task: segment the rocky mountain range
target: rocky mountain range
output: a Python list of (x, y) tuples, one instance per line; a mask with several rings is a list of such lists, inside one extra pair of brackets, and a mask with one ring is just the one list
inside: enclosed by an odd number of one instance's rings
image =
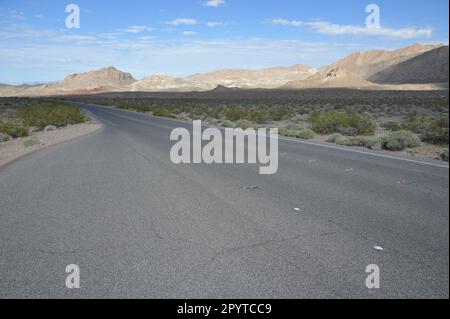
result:
[(449, 82), (449, 47), (445, 46), (430, 51), (398, 64), (392, 66), (373, 75), (368, 78), (371, 82), (378, 83), (390, 83), (394, 84), (415, 83), (438, 83)]
[[(141, 91), (145, 92), (170, 91), (176, 92), (205, 91), (214, 89), (218, 87), (248, 89), (273, 89), (334, 88), (339, 87), (369, 89), (427, 89), (431, 87), (425, 84), (448, 82), (448, 46), (440, 46), (415, 44), (415, 45), (393, 51), (374, 50), (363, 52), (356, 52), (333, 64), (318, 69), (299, 64), (291, 67), (277, 67), (259, 70), (246, 70), (232, 69), (222, 70), (180, 78), (158, 75), (149, 76), (139, 80), (135, 79), (130, 73), (123, 72), (113, 67), (105, 68), (85, 73), (69, 75), (63, 80), (56, 83), (18, 86), (0, 84), (0, 96), (39, 96), (62, 95), (89, 94), (107, 92), (114, 92)], [(396, 88), (395, 84), (403, 84)], [(418, 88), (417, 84), (423, 85)]]

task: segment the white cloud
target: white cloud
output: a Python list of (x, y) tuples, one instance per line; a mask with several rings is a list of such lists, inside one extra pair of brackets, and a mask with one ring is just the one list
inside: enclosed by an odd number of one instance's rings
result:
[(197, 32), (193, 31), (186, 31), (182, 32), (182, 35), (185, 36), (193, 36), (197, 34)]
[(27, 25), (13, 24), (0, 29), (0, 38), (2, 42), (0, 49), (0, 65), (3, 69), (0, 73), (0, 82), (49, 81), (61, 79), (68, 74), (90, 70), (109, 65), (131, 72), (138, 78), (152, 74), (185, 75), (225, 68), (260, 68), (281, 65), (308, 64), (312, 66), (322, 66), (334, 62), (355, 51), (363, 51), (371, 49), (395, 49), (401, 45), (383, 42), (381, 48), (379, 39), (362, 43), (351, 43), (340, 41), (317, 41), (250, 39), (225, 39), (201, 40), (190, 30), (179, 30), (179, 37), (175, 39), (167, 39), (152, 37), (145, 33), (133, 34), (122, 32), (116, 32), (93, 34), (78, 34), (65, 29), (55, 30), (37, 29)]
[[(228, 40), (223, 39), (209, 40), (199, 40), (195, 37), (189, 37), (190, 33), (185, 33), (186, 37), (170, 40), (143, 38), (139, 37), (130, 39), (122, 35), (114, 39), (105, 39), (103, 35), (97, 35), (97, 40), (89, 37), (73, 38), (64, 33), (56, 40), (53, 33), (44, 39), (40, 38), (38, 43), (34, 41), (37, 37), (4, 42), (0, 48), (0, 60), (3, 67), (0, 76), (0, 82), (47, 81), (58, 80), (71, 73), (95, 69), (107, 65), (113, 65), (120, 69), (130, 72), (137, 78), (153, 74), (175, 75), (181, 72), (185, 75), (225, 68), (260, 68), (278, 65), (291, 65), (302, 63), (320, 66), (333, 62), (352, 52), (372, 48), (373, 46), (357, 46), (339, 43), (321, 42), (311, 42), (295, 40), (276, 40), (254, 39)], [(68, 45), (63, 40), (71, 41), (79, 40)], [(36, 34), (44, 35), (40, 29)]]
[(14, 10), (6, 10), (2, 8), (0, 8), (0, 17), (6, 19), (5, 22), (8, 20), (13, 21), (20, 21), (27, 20), (27, 19), (23, 12), (18, 11)]
[(229, 24), (224, 22), (211, 21), (210, 22), (206, 22), (205, 25), (210, 28), (221, 27), (226, 26)]
[(303, 21), (295, 20), (290, 20), (279, 18), (277, 19), (273, 19), (271, 22), (271, 24), (275, 25), (292, 26), (303, 26), (304, 24), (304, 22)]
[(23, 12), (14, 11), (10, 11), (10, 15), (9, 17), (14, 20), (26, 20), (26, 18), (24, 14), (23, 13)]
[(204, 5), (210, 7), (219, 7), (225, 4), (225, 1), (223, 0), (209, 0), (205, 2)]
[(55, 41), (64, 42), (66, 41), (71, 42), (92, 42), (97, 41), (98, 38), (96, 36), (88, 35), (81, 35), (72, 34), (68, 35), (61, 35), (57, 37), (54, 38)]
[(320, 34), (333, 35), (342, 35), (365, 36), (379, 36), (403, 39), (424, 38), (431, 38), (433, 31), (431, 28), (423, 28), (411, 27), (395, 29), (385, 27), (375, 28), (371, 28), (353, 25), (341, 25), (323, 21), (308, 21), (280, 19), (273, 19), (270, 24), (278, 25), (299, 27), (304, 26)]
[(149, 41), (154, 40), (160, 38), (156, 36), (142, 36), (137, 38), (139, 39), (137, 40), (144, 41)]
[(133, 25), (135, 26), (131, 26), (124, 29), (122, 31), (130, 33), (137, 33), (146, 32), (154, 30), (153, 28), (147, 26), (139, 25)]
[(173, 21), (166, 22), (166, 24), (175, 26), (184, 25), (195, 25), (199, 22), (195, 19), (187, 18), (178, 18), (180, 19), (171, 20)]

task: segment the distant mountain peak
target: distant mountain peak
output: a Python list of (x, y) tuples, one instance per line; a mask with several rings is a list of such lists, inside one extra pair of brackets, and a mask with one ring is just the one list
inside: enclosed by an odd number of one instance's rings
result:
[[(382, 83), (387, 75), (379, 72), (393, 68), (399, 74), (405, 75), (400, 81), (413, 84), (425, 81), (448, 81), (448, 45), (447, 49), (447, 65), (441, 57), (444, 50), (440, 50), (438, 55), (423, 56), (424, 54), (442, 46), (434, 45), (424, 45), (418, 43), (392, 51), (378, 50), (352, 53), (335, 63), (318, 69), (301, 64), (273, 67), (256, 70), (234, 69), (226, 69), (180, 78), (162, 75), (154, 75), (145, 77), (138, 81), (129, 73), (120, 70), (113, 66), (108, 66), (87, 72), (71, 74), (61, 81), (54, 83), (45, 83), (41, 85), (24, 86), (0, 85), (0, 96), (31, 96), (77, 94), (89, 94), (103, 92), (119, 92), (136, 91), (153, 92), (157, 91), (168, 92), (206, 91), (210, 90), (221, 91), (240, 89), (311, 88), (330, 87), (337, 87), (370, 88), (379, 85), (371, 82), (376, 80)], [(390, 75), (388, 81), (398, 81)], [(408, 61), (406, 69), (402, 62)], [(376, 73), (379, 78), (372, 78)], [(424, 64), (420, 61), (429, 61)], [(404, 74), (407, 69), (408, 76)]]
[(62, 81), (57, 84), (57, 87), (64, 90), (77, 89), (75, 90), (84, 89), (92, 90), (101, 89), (122, 90), (136, 81), (130, 73), (123, 72), (111, 66), (83, 73), (76, 73), (68, 76)]
[(368, 79), (373, 82), (387, 84), (400, 84), (413, 83), (417, 84), (430, 83), (448, 83), (449, 79), (449, 46), (443, 46), (430, 51), (429, 51), (398, 64), (392, 66), (375, 74)]
[(410, 46), (390, 51), (380, 50), (372, 50), (361, 52), (355, 52), (340, 60), (336, 63), (328, 67), (328, 69), (337, 68), (341, 68), (346, 69), (366, 79), (375, 74), (391, 66), (402, 62), (421, 54), (439, 47), (436, 45), (429, 45), (415, 44)]

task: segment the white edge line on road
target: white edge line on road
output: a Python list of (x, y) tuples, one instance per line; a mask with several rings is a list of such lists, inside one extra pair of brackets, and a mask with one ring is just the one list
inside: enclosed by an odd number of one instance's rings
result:
[[(326, 148), (355, 153), (385, 158), (403, 161), (420, 164), (449, 169), (449, 166), (435, 163), (421, 161), (393, 156), (363, 151), (344, 148), (331, 145), (320, 144), (306, 141), (302, 140), (296, 140), (279, 136), (280, 140), (321, 147)], [(148, 114), (140, 113), (129, 111), (135, 114), (144, 115), (155, 118), (162, 119), (173, 122), (177, 122), (185, 124), (188, 124), (189, 122), (161, 117), (152, 116)], [(129, 117), (121, 116), (114, 112), (107, 112), (116, 116), (122, 117), (139, 122), (146, 124), (145, 121)], [(223, 130), (223, 127), (216, 127)], [(201, 125), (205, 127), (209, 127), (210, 126)], [(115, 126), (117, 126), (113, 123), (110, 123)]]
[(278, 138), (281, 140), (288, 141), (298, 143), (310, 145), (327, 148), (344, 151), (362, 154), (392, 159), (410, 162), (419, 164), (428, 165), (432, 166), (445, 168), (449, 169), (449, 166), (435, 163), (427, 162), (398, 157), (387, 155), (375, 153), (367, 152), (359, 150), (355, 150), (329, 145), (313, 143), (314, 142), (309, 142), (301, 140), (295, 140), (287, 138), (281, 137)]

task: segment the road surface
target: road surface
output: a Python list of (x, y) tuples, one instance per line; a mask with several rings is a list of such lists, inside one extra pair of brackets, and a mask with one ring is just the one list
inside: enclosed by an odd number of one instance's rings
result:
[[(279, 169), (276, 175), (260, 176), (256, 165), (174, 165), (169, 158), (169, 134), (174, 127), (191, 127), (187, 123), (109, 108), (85, 105), (85, 109), (105, 125), (102, 129), (86, 137), (42, 150), (0, 170), (0, 298), (7, 298), (267, 298), (449, 298), (449, 171), (444, 163), (406, 160), (368, 154), (364, 151), (350, 150), (281, 139)], [(66, 289), (66, 269), (70, 263), (80, 267), (80, 289)], [(380, 270), (380, 289), (366, 288), (366, 266), (377, 264)]]

